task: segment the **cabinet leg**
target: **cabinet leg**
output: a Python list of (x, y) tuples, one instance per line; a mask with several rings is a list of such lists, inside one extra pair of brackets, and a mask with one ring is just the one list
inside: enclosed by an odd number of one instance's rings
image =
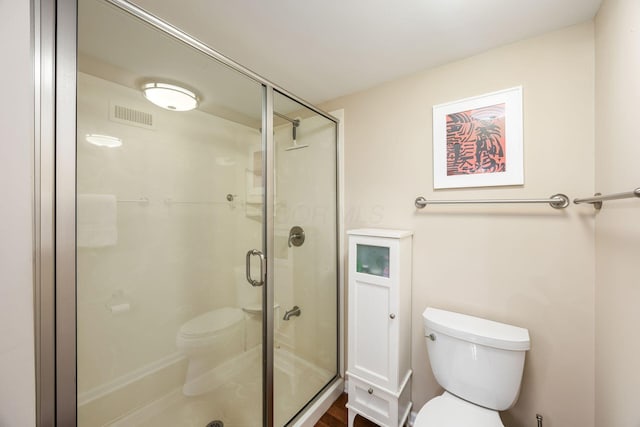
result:
[(355, 420), (356, 413), (350, 409), (348, 411), (348, 427), (353, 427), (354, 423), (354, 418)]

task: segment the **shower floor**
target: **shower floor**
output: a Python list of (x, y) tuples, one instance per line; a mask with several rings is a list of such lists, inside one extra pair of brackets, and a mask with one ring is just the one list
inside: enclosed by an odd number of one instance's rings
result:
[[(185, 396), (180, 388), (174, 390), (163, 397), (109, 424), (115, 427), (144, 426), (153, 427), (174, 427), (178, 426), (191, 427), (203, 427), (215, 420), (223, 421), (225, 427), (262, 427), (262, 389), (261, 350), (257, 347), (250, 363), (240, 373), (211, 392), (196, 396)], [(274, 403), (275, 425), (282, 426), (310, 399), (333, 378), (333, 373), (315, 366), (285, 350), (278, 349), (275, 353), (275, 367), (274, 372), (275, 396)]]

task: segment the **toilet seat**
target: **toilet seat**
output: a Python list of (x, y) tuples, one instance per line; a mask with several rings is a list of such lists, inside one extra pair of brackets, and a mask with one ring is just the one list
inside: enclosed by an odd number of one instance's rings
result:
[(478, 406), (457, 397), (445, 391), (442, 395), (432, 399), (424, 405), (417, 415), (413, 425), (415, 427), (504, 427), (497, 411)]
[(242, 309), (231, 307), (224, 307), (209, 311), (194, 318), (183, 324), (180, 329), (179, 334), (182, 338), (191, 339), (201, 338), (216, 334), (240, 323), (244, 319), (244, 315)]

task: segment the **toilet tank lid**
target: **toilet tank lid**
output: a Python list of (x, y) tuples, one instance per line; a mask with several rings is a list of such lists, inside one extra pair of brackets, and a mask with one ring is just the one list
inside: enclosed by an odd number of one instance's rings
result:
[(425, 327), (444, 334), (463, 340), (478, 344), (505, 350), (524, 351), (530, 349), (530, 340), (528, 330), (523, 328), (463, 314), (428, 307), (423, 313)]
[(209, 311), (194, 318), (182, 325), (180, 332), (183, 336), (194, 337), (212, 334), (228, 328), (236, 324), (244, 319), (244, 315), (241, 309), (233, 307), (224, 307)]

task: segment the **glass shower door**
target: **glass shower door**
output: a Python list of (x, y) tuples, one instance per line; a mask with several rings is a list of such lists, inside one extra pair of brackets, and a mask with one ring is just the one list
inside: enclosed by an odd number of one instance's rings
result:
[(283, 426), (293, 419), (338, 375), (338, 308), (337, 225), (337, 142), (336, 123), (276, 91), (274, 97), (275, 172), (274, 265), (274, 301), (276, 305), (274, 343), (274, 404), (275, 426)]
[[(226, 426), (259, 426), (263, 424), (262, 299), (260, 251), (264, 248), (262, 107), (264, 92), (263, 86), (120, 9), (100, 0), (80, 0), (78, 22), (77, 122), (77, 425), (162, 426), (204, 426), (219, 421)], [(163, 105), (153, 92), (142, 93), (142, 88), (170, 89), (167, 103)], [(185, 106), (175, 97), (187, 94)]]

